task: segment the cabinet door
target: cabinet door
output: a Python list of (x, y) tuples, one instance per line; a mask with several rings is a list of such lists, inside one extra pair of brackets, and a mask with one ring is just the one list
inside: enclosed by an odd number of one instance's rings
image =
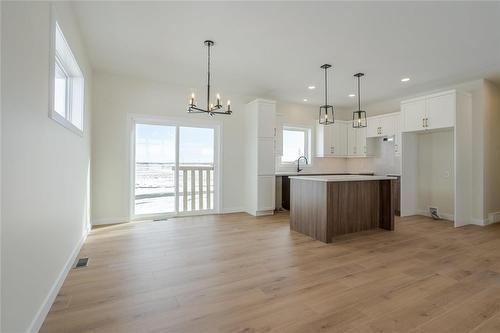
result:
[(258, 175), (274, 175), (275, 171), (275, 167), (274, 144), (274, 138), (257, 138), (258, 162)]
[(258, 176), (258, 188), (257, 195), (258, 193), (257, 203), (258, 207), (257, 208), (258, 211), (267, 210), (274, 210), (275, 206), (275, 175), (271, 176)]
[(426, 125), (426, 129), (435, 129), (442, 128), (453, 127), (455, 122), (456, 97), (455, 93), (449, 93), (449, 94), (432, 97), (427, 99), (427, 106), (426, 119), (427, 117)]
[(337, 127), (338, 137), (336, 148), (335, 147), (336, 156), (347, 156), (347, 148), (348, 137), (347, 128), (348, 124), (344, 123), (338, 123)]
[(331, 125), (330, 124), (331, 130), (331, 152), (332, 156), (341, 156), (345, 155), (345, 148), (343, 147), (345, 143), (345, 138), (347, 134), (344, 129), (345, 128), (343, 123), (336, 122), (335, 124)]
[(367, 135), (366, 137), (367, 128), (359, 128), (354, 130), (356, 130), (356, 151), (355, 155), (358, 156), (365, 156), (367, 153)]
[(258, 102), (258, 122), (257, 120), (258, 128), (258, 137), (274, 137), (275, 126), (276, 118), (275, 105), (271, 103), (265, 102)]
[(402, 126), (402, 132), (409, 132), (423, 130), (424, 128), (424, 120), (426, 117), (426, 103), (425, 99), (415, 101), (403, 103), (401, 106)]
[(332, 129), (333, 125), (324, 125), (318, 124), (316, 130), (316, 157), (327, 157), (332, 156), (333, 152), (333, 131)]
[(401, 139), (400, 122), (401, 120), (400, 115), (396, 115), (394, 121), (394, 148), (395, 156), (401, 156)]
[(348, 151), (347, 151), (349, 156), (356, 156), (357, 152), (357, 128), (353, 128), (351, 123), (349, 123), (348, 126)]
[(319, 157), (323, 157), (327, 156), (327, 152), (329, 151), (329, 147), (327, 147), (327, 143), (325, 139), (325, 126), (318, 124), (316, 127), (316, 156)]
[(367, 131), (366, 133), (367, 137), (377, 137), (379, 136), (380, 118), (376, 117), (378, 118), (368, 118), (367, 121)]
[(391, 115), (392, 116), (388, 116), (380, 118), (380, 130), (381, 136), (393, 136), (395, 133), (395, 116)]

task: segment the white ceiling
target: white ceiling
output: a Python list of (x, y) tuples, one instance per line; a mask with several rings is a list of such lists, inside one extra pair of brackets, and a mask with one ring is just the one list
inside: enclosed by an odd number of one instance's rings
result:
[[(272, 98), (302, 103), (303, 98), (309, 98), (309, 104), (319, 104), (322, 100), (322, 73), (319, 67), (324, 62), (334, 64), (334, 104), (340, 107), (353, 107), (356, 100), (346, 96), (356, 90), (353, 74), (360, 71), (366, 73), (362, 86), (362, 98), (365, 104), (406, 96), (437, 87), (484, 77), (496, 77), (500, 71), (500, 2), (241, 2), (76, 2), (74, 6), (94, 69), (151, 79), (186, 87), (186, 95), (192, 87), (202, 94), (206, 78), (206, 49), (203, 45), (204, 39), (213, 39), (216, 43), (213, 52), (213, 78), (216, 89), (224, 95), (234, 94)], [(410, 82), (403, 84), (399, 79), (409, 76)], [(318, 88), (313, 91), (306, 89), (311, 83)]]

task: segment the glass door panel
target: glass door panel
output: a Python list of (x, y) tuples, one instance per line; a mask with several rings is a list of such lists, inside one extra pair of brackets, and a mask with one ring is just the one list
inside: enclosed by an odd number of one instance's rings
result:
[(214, 180), (215, 130), (212, 128), (188, 127), (181, 126), (179, 129), (179, 170), (178, 174), (179, 180), (178, 204), (179, 212), (189, 212), (210, 210), (214, 210)]
[(134, 215), (150, 215), (170, 213), (176, 213), (176, 184), (175, 180), (176, 160), (176, 126), (170, 126), (143, 124), (136, 124), (135, 131), (136, 135), (135, 140), (135, 162)]

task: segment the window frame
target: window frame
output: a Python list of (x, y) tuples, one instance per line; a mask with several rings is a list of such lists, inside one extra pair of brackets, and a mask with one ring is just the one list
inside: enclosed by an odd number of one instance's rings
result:
[[(65, 36), (62, 28), (58, 21), (53, 5), (51, 11), (50, 47), (49, 62), (49, 118), (76, 134), (83, 137), (85, 128), (85, 78), (78, 61), (69, 44)], [(55, 110), (55, 83), (56, 63), (67, 77), (66, 81), (65, 104), (64, 116)], [(56, 47), (57, 29), (60, 32), (67, 46), (68, 51), (74, 62), (73, 67), (73, 72), (77, 71), (77, 74), (70, 73), (71, 71), (68, 66), (57, 52)], [(81, 95), (81, 129), (73, 123), (73, 117), (75, 112), (73, 112), (75, 97), (77, 93)], [(73, 81), (82, 79), (81, 86), (81, 92), (76, 92)]]
[[(285, 149), (284, 144), (284, 131), (298, 131), (304, 133), (304, 154), (307, 158), (309, 163), (304, 167), (310, 167), (312, 163), (312, 158), (311, 160), (312, 152), (312, 128), (305, 126), (299, 126), (295, 125), (283, 124), (281, 130), (282, 131), (281, 136), (282, 140), (281, 141), (282, 149), (283, 153)], [(296, 160), (292, 161), (283, 161), (283, 154), (280, 158), (280, 166), (291, 166), (296, 164)]]

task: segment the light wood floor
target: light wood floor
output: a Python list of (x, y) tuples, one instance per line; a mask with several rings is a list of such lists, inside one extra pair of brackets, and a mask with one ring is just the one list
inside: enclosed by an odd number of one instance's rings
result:
[(159, 222), (140, 222), (100, 228), (92, 231), (80, 254), (90, 257), (90, 267), (70, 272), (40, 332), (354, 332), (500, 332), (500, 225), (485, 227), (470, 226), (454, 230), (450, 222), (435, 221), (421, 217), (397, 219), (395, 232), (379, 231), (347, 236), (327, 245), (290, 231), (287, 213), (271, 217), (254, 218), (244, 214), (182, 218)]

